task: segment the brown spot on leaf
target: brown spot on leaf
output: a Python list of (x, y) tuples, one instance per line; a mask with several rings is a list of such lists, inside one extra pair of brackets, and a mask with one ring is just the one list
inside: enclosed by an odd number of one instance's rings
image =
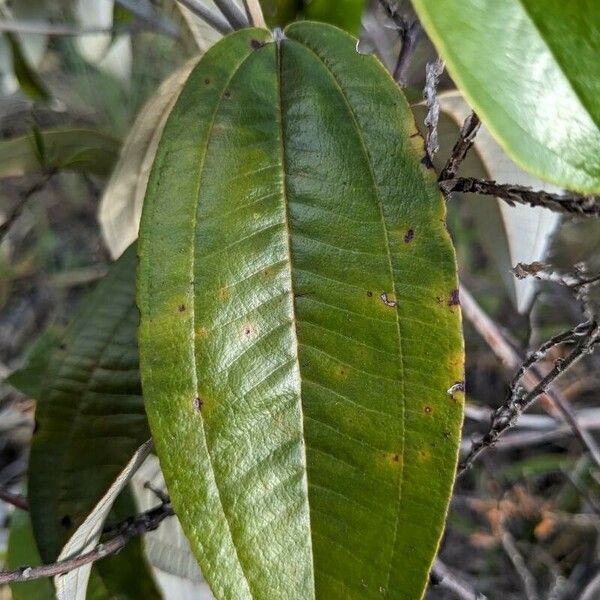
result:
[(404, 242), (407, 244), (411, 242), (413, 240), (414, 236), (414, 229), (410, 228), (411, 229), (408, 229), (404, 237)]
[(220, 300), (224, 300), (228, 298), (230, 294), (229, 288), (225, 287), (221, 287), (218, 291), (218, 296)]
[(373, 295), (373, 292), (371, 291), (367, 291), (367, 295), (370, 299)]
[(199, 396), (195, 398), (194, 397), (193, 404), (194, 410), (197, 412), (201, 412), (203, 404), (203, 400)]
[(424, 407), (424, 412), (427, 414), (431, 414), (433, 411), (432, 407), (428, 405)]
[(59, 345), (59, 349), (64, 351), (65, 349), (66, 351), (67, 347), (66, 343), (62, 343)]
[(255, 329), (253, 325), (251, 324), (246, 324), (244, 327), (243, 332), (245, 337), (250, 337), (255, 333)]
[(225, 90), (224, 95), (225, 98), (227, 99), (231, 98), (231, 91), (229, 90)]
[(252, 39), (250, 43), (250, 45), (252, 49), (257, 50), (265, 46), (265, 43), (255, 39)]
[(182, 305), (179, 305), (178, 310), (180, 312), (184, 312), (186, 310), (186, 306), (184, 304), (180, 304)]
[(204, 81), (205, 84), (208, 85), (210, 84), (210, 79), (206, 78)]
[(400, 460), (400, 456), (397, 452), (396, 454), (394, 454), (392, 458), (393, 462), (399, 462)]
[(459, 290), (458, 288), (454, 288), (450, 294), (448, 302), (448, 306), (453, 306), (460, 305)]
[(196, 331), (196, 336), (200, 338), (206, 337), (206, 336), (208, 333), (207, 329), (204, 327), (199, 327)]
[(397, 303), (396, 301), (392, 299), (388, 296), (387, 292), (383, 292), (380, 297), (382, 301), (386, 306), (391, 307), (396, 307)]

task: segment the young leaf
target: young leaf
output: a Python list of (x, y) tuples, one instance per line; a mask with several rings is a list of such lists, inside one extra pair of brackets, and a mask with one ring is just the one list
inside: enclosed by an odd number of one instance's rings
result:
[(131, 247), (111, 269), (109, 273), (87, 300), (69, 327), (59, 347), (52, 352), (46, 369), (41, 375), (43, 381), (36, 411), (37, 429), (33, 437), (29, 467), (29, 499), (34, 530), (42, 558), (47, 562), (55, 560), (66, 540), (84, 520), (127, 463), (138, 446), (149, 437), (139, 383), (138, 356), (135, 338), (138, 316), (134, 298), (135, 247)]
[(575, 2), (524, 0), (412, 0), (425, 28), (444, 60), (451, 75), (494, 137), (517, 164), (534, 175), (561, 186), (583, 192), (600, 192), (600, 104), (597, 100), (600, 93), (600, 35), (600, 11), (595, 0)]
[[(79, 171), (102, 176), (109, 174), (118, 156), (120, 145), (120, 141), (101, 132), (89, 129), (69, 129), (38, 130), (39, 137), (33, 133), (5, 140), (0, 140), (0, 178), (7, 177), (20, 176), (43, 169), (58, 169)], [(40, 136), (43, 143), (44, 156), (40, 156)]]
[(266, 30), (250, 29), (234, 33), (213, 47), (193, 70), (167, 122), (151, 174), (142, 217), (139, 251), (138, 302), (142, 316), (139, 336), (144, 397), (156, 448), (176, 512), (216, 598), (343, 599), (420, 598), (439, 543), (454, 475), (462, 412), (462, 395), (450, 396), (446, 391), (463, 377), (463, 355), (454, 252), (444, 224), (445, 210), (434, 174), (422, 164), (423, 147), (405, 98), (376, 58), (355, 53), (356, 40), (333, 26), (297, 22), (275, 44)]

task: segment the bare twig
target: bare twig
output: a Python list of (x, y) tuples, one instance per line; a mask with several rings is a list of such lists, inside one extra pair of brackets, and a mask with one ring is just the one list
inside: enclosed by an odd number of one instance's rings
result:
[(460, 165), (465, 158), (474, 141), (481, 124), (479, 119), (475, 112), (471, 112), (464, 122), (459, 133), (459, 136), (454, 146), (451, 154), (446, 164), (442, 170), (439, 177), (439, 181), (444, 181), (455, 177)]
[(600, 571), (588, 583), (584, 589), (579, 597), (579, 600), (596, 600), (600, 595)]
[[(498, 438), (514, 425), (520, 414), (525, 410), (542, 394), (547, 393), (550, 386), (569, 368), (590, 351), (599, 340), (598, 325), (595, 321), (576, 326), (570, 333), (578, 338), (574, 348), (564, 359), (557, 360), (553, 368), (527, 393), (523, 393), (516, 382), (520, 380), (528, 366), (530, 367), (537, 360), (538, 355), (544, 356), (549, 347), (546, 343), (541, 353), (536, 352), (524, 362), (525, 367), (521, 367), (517, 373), (517, 377), (511, 386), (506, 402), (494, 412), (490, 429), (480, 440), (474, 443), (469, 453), (462, 463), (459, 469), (459, 474), (464, 473), (484, 450), (494, 445)], [(562, 334), (554, 338), (562, 341), (574, 339)], [(572, 426), (572, 413), (563, 414), (566, 420)], [(578, 436), (583, 433), (578, 427)], [(595, 459), (600, 459), (597, 455)]]
[(181, 4), (187, 8), (215, 30), (224, 35), (225, 35), (233, 31), (233, 28), (229, 22), (220, 14), (215, 12), (207, 7), (199, 0), (176, 0)]
[[(142, 30), (150, 28), (142, 23), (138, 22), (120, 26), (106, 27), (93, 27), (83, 28), (73, 25), (33, 21), (11, 20), (0, 20), (0, 32), (7, 32), (27, 34), (38, 34), (52, 36), (71, 36), (75, 37), (108, 34), (135, 33)], [(171, 37), (177, 37), (177, 33), (173, 34), (170, 30), (168, 33)]]
[(1, 500), (15, 507), (25, 511), (29, 510), (29, 506), (27, 500), (24, 496), (12, 492), (0, 486), (0, 500)]
[[(595, 463), (600, 467), (600, 449), (588, 430), (582, 427), (570, 405), (560, 392), (551, 386), (555, 379), (593, 347), (598, 341), (598, 326), (590, 322), (589, 335), (582, 338), (571, 353), (564, 359), (556, 364), (552, 370), (544, 376), (536, 364), (522, 375), (521, 384), (530, 391), (519, 399), (517, 405), (508, 410), (506, 406), (500, 407), (493, 416), (491, 429), (481, 440), (473, 445), (469, 454), (459, 469), (459, 476), (463, 474), (466, 470), (479, 455), (494, 444), (496, 440), (514, 425), (520, 413), (540, 396), (545, 398), (558, 412), (587, 449)], [(500, 329), (476, 302), (464, 285), (461, 289), (461, 302), (463, 313), (485, 340), (507, 369), (516, 370), (522, 362), (521, 355), (506, 339)]]
[(439, 102), (437, 94), (437, 88), (440, 77), (444, 69), (444, 62), (439, 58), (432, 63), (427, 64), (426, 69), (426, 81), (424, 89), (424, 96), (428, 110), (424, 122), (427, 129), (426, 142), (426, 156), (429, 166), (433, 166), (433, 159), (439, 148), (438, 134), (439, 108)]
[(109, 529), (110, 531), (115, 532), (109, 539), (99, 544), (91, 551), (73, 558), (46, 565), (35, 567), (24, 566), (12, 571), (0, 572), (0, 585), (15, 582), (22, 582), (51, 577), (69, 572), (110, 555), (116, 554), (125, 547), (130, 540), (137, 536), (156, 529), (164, 519), (175, 514), (169, 502), (161, 504), (133, 518), (128, 519)]
[(539, 596), (537, 591), (535, 579), (532, 574), (528, 569), (525, 561), (522, 555), (518, 549), (514, 540), (508, 531), (502, 528), (499, 535), (502, 547), (513, 565), (522, 582), (527, 600), (539, 600)]
[(436, 559), (431, 572), (431, 577), (433, 585), (438, 585), (452, 592), (459, 600), (486, 600), (486, 597), (478, 592), (462, 578), (455, 573), (439, 559)]
[(21, 193), (19, 201), (13, 211), (8, 217), (0, 226), (0, 244), (4, 239), (4, 238), (10, 230), (13, 225), (23, 212), (23, 211), (28, 200), (35, 194), (43, 189), (56, 172), (56, 170), (52, 169), (46, 173), (37, 181), (24, 191)]
[(398, 31), (401, 42), (401, 47), (397, 62), (393, 73), (393, 77), (400, 87), (404, 88), (407, 84), (406, 78), (408, 70), (414, 56), (415, 51), (422, 29), (419, 20), (410, 21), (398, 11), (398, 5), (390, 0), (379, 0), (380, 5), (382, 6), (387, 15), (394, 23)]
[(499, 184), (494, 181), (471, 178), (456, 178), (440, 181), (440, 187), (445, 194), (455, 192), (474, 193), (498, 197), (511, 205), (518, 203), (536, 207), (543, 207), (558, 212), (593, 217), (600, 217), (600, 196), (582, 196), (575, 194), (560, 195), (542, 191), (535, 191), (528, 187), (524, 186), (505, 184)]

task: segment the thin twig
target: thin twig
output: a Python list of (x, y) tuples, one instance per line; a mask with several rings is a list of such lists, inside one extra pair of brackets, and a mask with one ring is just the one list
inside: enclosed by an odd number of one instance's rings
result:
[(459, 600), (486, 600), (485, 596), (479, 593), (462, 578), (455, 573), (446, 565), (441, 560), (436, 559), (431, 572), (432, 585), (438, 585), (452, 592)]
[(398, 31), (401, 42), (401, 47), (397, 62), (393, 74), (395, 80), (402, 89), (407, 86), (407, 74), (414, 55), (417, 44), (421, 34), (422, 28), (418, 20), (410, 21), (398, 11), (398, 5), (390, 0), (379, 0), (379, 3), (383, 8), (387, 15), (394, 23)]
[(235, 30), (243, 29), (249, 25), (246, 15), (242, 12), (233, 0), (214, 0), (215, 4), (220, 11), (233, 28)]
[(56, 172), (56, 170), (52, 169), (43, 175), (41, 178), (20, 194), (20, 198), (16, 206), (13, 211), (8, 217), (0, 226), (0, 244), (22, 213), (28, 200), (35, 194), (43, 189)]
[(199, 0), (176, 0), (181, 4), (218, 32), (224, 35), (232, 32), (233, 28), (229, 22), (220, 14), (215, 12), (207, 7)]
[[(530, 391), (528, 396), (535, 393), (535, 397), (525, 397), (524, 400), (530, 404), (539, 396), (543, 397), (558, 411), (574, 433), (587, 449), (595, 463), (600, 467), (600, 449), (595, 440), (586, 428), (581, 425), (569, 403), (556, 388), (552, 387), (550, 383), (569, 366), (564, 359), (559, 365), (560, 373), (552, 376), (557, 366), (545, 377), (536, 365), (523, 374), (521, 384)], [(481, 308), (466, 288), (462, 285), (460, 294), (462, 310), (464, 315), (486, 341), (490, 347), (506, 368), (510, 370), (517, 370), (522, 361), (521, 353), (508, 342), (498, 326)], [(461, 476), (477, 456), (473, 456), (474, 448), (478, 446), (477, 455), (479, 455), (491, 446), (498, 436), (491, 436), (495, 439), (482, 447), (480, 442), (472, 447), (469, 457), (464, 461), (457, 475)], [(504, 425), (501, 435), (515, 424), (515, 417), (513, 414)], [(595, 344), (592, 339), (585, 338), (584, 342)], [(578, 345), (573, 352), (577, 353), (580, 349)], [(577, 360), (580, 356), (574, 355), (573, 360)], [(547, 380), (550, 374), (551, 380)]]
[(600, 196), (583, 196), (575, 194), (569, 194), (561, 195), (539, 190), (537, 191), (525, 186), (505, 184), (499, 184), (491, 180), (483, 180), (469, 177), (467, 178), (458, 178), (445, 180), (440, 182), (440, 187), (445, 194), (453, 192), (474, 193), (493, 196), (501, 199), (511, 205), (518, 203), (536, 207), (543, 207), (558, 212), (593, 217), (600, 217)]
[(469, 150), (473, 144), (475, 138), (479, 130), (481, 123), (475, 112), (471, 112), (464, 122), (459, 133), (459, 136), (454, 146), (451, 154), (446, 164), (442, 170), (439, 177), (439, 181), (443, 181), (454, 178), (458, 171), (460, 165), (465, 158)]
[(439, 148), (438, 134), (439, 108), (439, 102), (437, 94), (437, 88), (440, 77), (444, 69), (444, 62), (439, 58), (432, 63), (427, 64), (426, 69), (426, 81), (423, 93), (428, 111), (424, 121), (427, 130), (426, 141), (426, 158), (429, 163), (429, 166), (433, 166), (433, 159)]
[(600, 595), (600, 572), (598, 572), (586, 586), (580, 595), (578, 600), (596, 600)]
[(1, 500), (19, 509), (27, 511), (29, 510), (28, 502), (26, 498), (20, 494), (13, 493), (6, 489), (0, 486), (0, 500)]
[(35, 567), (24, 566), (12, 571), (0, 572), (0, 585), (9, 583), (29, 581), (37, 579), (52, 577), (69, 572), (110, 555), (116, 554), (125, 547), (130, 540), (137, 536), (156, 529), (164, 519), (175, 514), (169, 502), (161, 504), (133, 518), (128, 519), (111, 528), (116, 533), (103, 542), (99, 543), (93, 550), (73, 558), (46, 565)]
[(502, 528), (499, 535), (501, 544), (504, 550), (514, 567), (522, 582), (527, 600), (539, 600), (539, 596), (536, 587), (535, 579), (527, 567), (526, 563), (522, 555), (518, 549), (514, 540), (508, 531)]

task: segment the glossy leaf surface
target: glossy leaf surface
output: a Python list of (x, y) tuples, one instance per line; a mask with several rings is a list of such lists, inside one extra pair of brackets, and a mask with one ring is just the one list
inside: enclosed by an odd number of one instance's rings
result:
[(462, 414), (462, 399), (446, 393), (464, 374), (454, 252), (444, 224), (444, 205), (433, 174), (422, 165), (423, 144), (402, 94), (376, 58), (356, 54), (354, 38), (331, 26), (300, 22), (287, 28), (283, 41), (274, 44), (268, 32), (255, 29), (235, 33), (213, 47), (193, 70), (166, 124), (148, 185), (139, 244), (140, 358), (145, 401), (156, 448), (175, 509), (216, 599), (341, 599), (420, 598), (440, 538), (453, 479)]
[(581, 0), (577, 2), (521, 0), (412, 0), (426, 30), (443, 58), (451, 75), (496, 139), (515, 162), (534, 175), (564, 187), (586, 192), (600, 192), (600, 60), (600, 13), (596, 0)]
[(42, 558), (47, 562), (55, 560), (67, 539), (81, 524), (127, 463), (139, 445), (149, 437), (140, 389), (137, 347), (135, 341), (138, 314), (134, 299), (135, 291), (134, 274), (136, 263), (135, 247), (131, 247), (121, 258), (82, 306), (59, 345), (52, 353), (46, 369), (41, 375), (42, 383), (36, 414), (37, 430), (33, 437), (29, 468), (29, 499), (34, 530)]

